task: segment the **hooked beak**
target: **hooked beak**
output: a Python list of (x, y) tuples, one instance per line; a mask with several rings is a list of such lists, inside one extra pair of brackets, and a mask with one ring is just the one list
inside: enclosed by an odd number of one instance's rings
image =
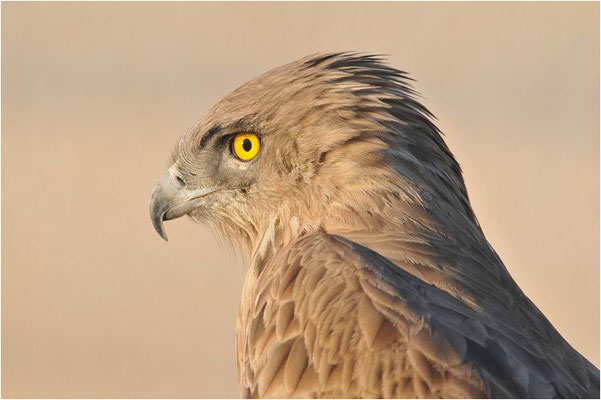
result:
[(187, 214), (204, 204), (203, 197), (215, 191), (207, 188), (191, 190), (186, 188), (185, 182), (170, 168), (160, 179), (151, 197), (150, 206), (150, 215), (152, 223), (155, 229), (162, 238), (167, 241), (167, 236), (164, 228), (163, 221), (175, 219)]

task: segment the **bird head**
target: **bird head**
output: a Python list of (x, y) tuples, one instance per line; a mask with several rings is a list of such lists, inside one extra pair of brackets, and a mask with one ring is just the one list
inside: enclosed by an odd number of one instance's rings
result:
[[(459, 167), (429, 117), (428, 111), (416, 100), (405, 73), (385, 65), (378, 57), (346, 53), (310, 56), (275, 69), (245, 84), (224, 98), (183, 136), (173, 152), (171, 165), (159, 181), (151, 198), (150, 213), (155, 230), (166, 240), (164, 221), (187, 215), (208, 224), (239, 247), (252, 251), (266, 231), (277, 225), (294, 226), (297, 231), (342, 228), (361, 229), (361, 224), (370, 229), (392, 224), (405, 224), (426, 213), (419, 212), (432, 207), (432, 198), (442, 198), (448, 205), (472, 216)], [(428, 221), (417, 221), (423, 226)]]

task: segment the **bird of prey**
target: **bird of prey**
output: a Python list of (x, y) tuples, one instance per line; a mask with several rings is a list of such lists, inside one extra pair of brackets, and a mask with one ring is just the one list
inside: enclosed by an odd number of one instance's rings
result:
[(517, 285), (485, 237), (471, 207), (460, 167), (425, 107), (419, 103), (407, 74), (387, 65), (380, 57), (356, 53), (315, 54), (275, 69), (247, 83), (225, 97), (182, 137), (172, 155), (171, 166), (159, 180), (150, 202), (150, 214), (155, 229), (166, 240), (163, 221), (186, 215), (204, 222), (245, 257), (248, 264), (236, 329), (237, 367), (243, 397), (444, 398), (525, 397), (544, 398), (599, 398), (599, 370), (569, 345)]

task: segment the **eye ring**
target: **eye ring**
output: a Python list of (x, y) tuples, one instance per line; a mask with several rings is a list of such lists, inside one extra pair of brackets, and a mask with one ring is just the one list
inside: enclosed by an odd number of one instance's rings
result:
[(259, 136), (253, 133), (245, 132), (243, 133), (238, 133), (233, 139), (231, 143), (231, 150), (234, 155), (240, 160), (246, 162), (251, 160), (256, 157), (260, 150), (261, 146), (261, 142)]

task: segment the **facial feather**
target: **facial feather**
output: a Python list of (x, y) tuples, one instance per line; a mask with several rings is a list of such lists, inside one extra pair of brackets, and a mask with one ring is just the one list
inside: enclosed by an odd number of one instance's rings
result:
[[(333, 55), (311, 56), (272, 70), (240, 87), (221, 101), (184, 136), (175, 153), (174, 164), (192, 182), (195, 167), (220, 157), (219, 166), (223, 163), (222, 155), (213, 152), (228, 152), (226, 147), (209, 147), (210, 140), (236, 132), (257, 132), (263, 143), (261, 153), (253, 167), (242, 168), (247, 178), (236, 177), (231, 191), (202, 212), (192, 212), (194, 218), (207, 221), (246, 255), (256, 249), (269, 225), (280, 215), (279, 221), (299, 218), (301, 229), (319, 229), (327, 225), (329, 229), (362, 230), (401, 224), (417, 229), (435, 230), (450, 236), (449, 218), (464, 225), (467, 230), (479, 230), (468, 200), (460, 169), (435, 126), (427, 109), (420, 104), (406, 74), (382, 63), (378, 57), (344, 53)], [(223, 176), (216, 169), (212, 176), (222, 185), (228, 185)]]

